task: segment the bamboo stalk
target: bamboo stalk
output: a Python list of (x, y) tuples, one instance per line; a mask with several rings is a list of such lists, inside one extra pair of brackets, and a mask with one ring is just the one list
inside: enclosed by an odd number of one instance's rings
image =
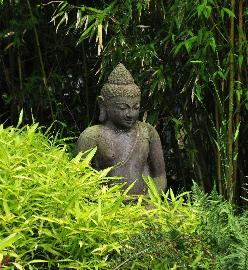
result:
[(33, 12), (31, 7), (30, 2), (29, 0), (26, 0), (28, 7), (32, 22), (32, 24), (35, 36), (36, 44), (37, 46), (39, 59), (41, 67), (42, 76), (45, 88), (46, 86), (47, 88), (47, 78), (44, 66), (44, 64), (41, 51), (39, 39), (37, 29), (36, 29), (34, 17)]
[(19, 81), (19, 89), (21, 93), (21, 97), (22, 97), (20, 101), (19, 99), (19, 102), (20, 108), (17, 109), (23, 109), (23, 103), (24, 101), (22, 93), (23, 87), (23, 77), (22, 72), (21, 57), (20, 49), (18, 47), (17, 56), (18, 67)]
[[(221, 173), (221, 155), (220, 151), (217, 146), (216, 149), (216, 169), (217, 177), (219, 192), (221, 195), (225, 195), (223, 193), (223, 189)], [(220, 127), (219, 113), (218, 104), (215, 104), (215, 119), (216, 129), (219, 133)], [(217, 135), (217, 141), (219, 147), (220, 145), (220, 137), (218, 133)]]
[(47, 78), (44, 66), (44, 62), (42, 56), (40, 44), (37, 28), (36, 29), (35, 22), (33, 12), (31, 7), (30, 2), (29, 0), (26, 0), (28, 7), (32, 22), (33, 29), (34, 31), (36, 44), (38, 52), (38, 55), (40, 63), (41, 70), (43, 82), (48, 95), (49, 104), (53, 120), (55, 120), (54, 117), (53, 109), (52, 104), (51, 98), (47, 82)]
[[(228, 199), (229, 201), (233, 201), (233, 187), (233, 134), (233, 121), (234, 101), (233, 103), (234, 97), (234, 18), (232, 15), (230, 18), (230, 59), (229, 66), (230, 70), (229, 83), (229, 94), (228, 115), (228, 121), (227, 146), (228, 166), (227, 171), (228, 169), (227, 176), (227, 193)], [(231, 9), (234, 14), (235, 12), (235, 0), (231, 0)]]
[(82, 44), (83, 63), (83, 75), (85, 90), (86, 109), (86, 113), (87, 125), (89, 125), (90, 119), (90, 112), (89, 105), (90, 107), (89, 99), (89, 95), (88, 78), (88, 71), (87, 60), (86, 55), (84, 42), (86, 41), (83, 41)]
[[(238, 39), (239, 53), (239, 58), (243, 56), (242, 52), (243, 32), (243, 0), (239, 0), (239, 31)], [(241, 106), (240, 101), (240, 97), (236, 97), (236, 107), (237, 113), (235, 119), (235, 123), (236, 129), (239, 125), (241, 120), (240, 113), (240, 108)], [(237, 157), (234, 161), (234, 166), (233, 171), (234, 169), (233, 176), (234, 191), (236, 196), (237, 188)], [(241, 95), (242, 86), (241, 88), (242, 74), (242, 63), (239, 63), (238, 68), (238, 87), (237, 91), (241, 92), (240, 93)], [(234, 149), (235, 156), (236, 155), (238, 155), (239, 147), (239, 138), (237, 138), (235, 142)]]
[(22, 73), (21, 58), (20, 51), (18, 48), (18, 70), (19, 76), (20, 90), (24, 89), (23, 88), (23, 78)]

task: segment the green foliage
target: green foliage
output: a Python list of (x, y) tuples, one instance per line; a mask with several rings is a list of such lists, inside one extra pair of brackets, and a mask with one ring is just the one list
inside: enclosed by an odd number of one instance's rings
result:
[[(171, 189), (160, 196), (152, 179), (148, 177), (144, 179), (148, 185), (150, 198), (138, 197), (138, 201), (127, 195), (128, 190), (123, 191), (120, 185), (109, 186), (107, 174), (110, 168), (99, 172), (91, 168), (90, 161), (97, 149), (90, 151), (82, 157), (82, 153), (71, 159), (67, 147), (63, 141), (51, 135), (48, 130), (44, 136), (37, 124), (20, 128), (0, 127), (0, 265), (8, 269), (145, 269), (247, 269), (247, 234), (248, 216), (246, 211), (241, 215), (235, 215), (233, 207), (214, 192), (208, 197), (196, 185), (192, 194), (186, 192), (176, 196)], [(21, 113), (19, 120), (19, 125), (23, 117)]]
[(163, 230), (167, 232), (177, 230), (182, 233), (194, 233), (198, 225), (198, 220), (197, 213), (193, 207), (190, 201), (190, 196), (189, 192), (185, 192), (180, 194), (176, 196), (170, 188), (165, 194), (163, 193), (162, 195), (158, 194), (156, 187), (152, 179), (149, 177), (145, 179), (146, 183), (149, 189), (150, 202), (154, 207), (153, 211), (158, 218), (157, 222), (159, 223)]
[[(96, 3), (73, 5), (67, 0), (60, 3), (53, 17), (59, 27), (61, 20), (68, 16), (68, 27), (70, 31), (78, 30), (79, 43), (85, 39), (89, 39), (91, 43), (98, 47), (98, 53), (101, 57), (101, 78), (104, 82), (110, 71), (117, 63), (122, 62), (131, 70), (136, 80), (141, 87), (144, 99), (143, 106), (143, 112), (148, 121), (158, 125), (171, 139), (164, 135), (163, 139), (166, 143), (167, 155), (172, 155), (173, 162), (168, 161), (169, 170), (173, 170), (174, 175), (167, 175), (182, 181), (186, 186), (185, 174), (191, 179), (195, 179), (209, 192), (217, 181), (220, 193), (232, 201), (237, 198), (238, 182), (243, 183), (245, 179), (239, 180), (237, 172), (241, 166), (237, 166), (239, 151), (238, 142), (245, 139), (241, 119), (247, 114), (241, 115), (246, 103), (244, 93), (247, 87), (245, 82), (247, 75), (243, 67), (247, 61), (247, 41), (244, 31), (248, 21), (241, 15), (246, 12), (239, 5), (239, 14), (230, 5), (230, 1), (210, 1), (177, 0), (175, 1), (156, 1), (100, 1)], [(230, 35), (231, 30), (227, 21), (233, 21), (237, 43), (233, 43), (234, 38)], [(173, 163), (180, 164), (180, 169), (173, 167)], [(181, 122), (180, 130), (176, 124), (177, 120)], [(96, 36), (96, 42), (91, 38)], [(240, 1), (240, 5), (245, 2)]]
[(214, 252), (217, 256), (217, 263), (218, 269), (235, 269), (240, 270), (247, 269), (248, 265), (248, 234), (247, 230), (248, 220), (248, 211), (243, 211), (235, 213), (235, 210), (228, 201), (223, 201), (223, 197), (219, 196), (215, 190), (208, 196), (201, 191), (198, 186), (194, 184), (193, 189), (193, 196), (200, 219), (200, 225), (197, 230), (207, 244), (211, 245), (214, 250)]
[(125, 246), (124, 251), (118, 259), (121, 262), (113, 269), (155, 269), (159, 270), (164, 269), (214, 269), (215, 263), (215, 258), (211, 252), (211, 247), (203, 241), (199, 236), (192, 234), (183, 234), (178, 230), (172, 230), (167, 233), (163, 232), (162, 228), (155, 228), (151, 223), (150, 227), (143, 231), (137, 236), (131, 238), (129, 242)]
[[(156, 125), (161, 135), (166, 157), (168, 181), (171, 187), (190, 189), (193, 178), (209, 192), (217, 182), (219, 192), (232, 200), (242, 195), (242, 186), (247, 180), (247, 165), (244, 161), (247, 155), (246, 132), (248, 76), (245, 67), (247, 63), (247, 8), (244, 0), (240, 0), (234, 11), (229, 1), (195, 0), (168, 0), (165, 5), (163, 0), (153, 1), (51, 1), (47, 4), (37, 0), (14, 1), (4, 0), (0, 6), (0, 13), (2, 52), (0, 60), (3, 75), (0, 79), (2, 93), (0, 97), (0, 118), (3, 122), (8, 119), (7, 123), (16, 124), (19, 112), (23, 107), (25, 112), (25, 123), (30, 123), (33, 117), (43, 125), (49, 126), (52, 122), (57, 121), (54, 130), (59, 128), (61, 122), (66, 136), (77, 133), (97, 120), (98, 115), (96, 98), (103, 83), (115, 65), (122, 61), (131, 72), (143, 92), (141, 117)], [(234, 37), (231, 38), (230, 21), (234, 23)]]
[[(183, 208), (179, 201), (184, 194), (178, 196), (176, 200), (173, 194), (169, 200), (164, 199), (161, 201), (153, 196), (151, 200), (157, 204), (156, 210), (159, 221), (163, 220), (171, 221), (164, 226), (156, 226), (152, 223), (138, 235), (133, 236), (124, 247), (124, 251), (117, 259), (118, 263), (114, 269), (211, 269), (215, 270), (226, 269), (238, 269), (242, 270), (247, 269), (247, 260), (248, 256), (247, 249), (248, 233), (247, 235), (248, 215), (247, 211), (243, 211), (235, 214), (235, 210), (231, 204), (223, 199), (215, 190), (209, 195), (204, 194), (200, 187), (194, 184), (191, 196), (192, 203), (190, 207)], [(184, 222), (191, 222), (194, 230), (188, 226), (187, 230), (182, 230), (178, 224), (177, 213), (183, 213), (187, 210), (192, 211), (197, 215), (197, 219), (185, 219)], [(160, 211), (163, 204), (167, 206), (164, 210), (166, 217), (159, 216)], [(178, 212), (174, 212), (173, 218), (168, 218), (168, 212), (173, 211), (179, 205)]]
[(1, 152), (0, 157), (0, 199), (0, 243), (2, 256), (10, 256), (12, 261), (19, 265), (19, 269), (64, 268), (69, 269), (76, 268), (85, 269), (108, 268), (108, 257), (113, 253), (119, 253), (121, 248), (120, 242), (130, 237), (146, 224), (142, 206), (138, 204), (131, 207), (122, 205), (124, 195), (121, 195), (120, 186), (107, 187), (106, 183), (108, 170), (98, 172), (89, 167), (89, 161), (95, 152), (91, 152), (82, 162), (80, 155), (71, 160), (66, 152), (66, 146), (50, 137), (47, 139), (37, 128), (37, 124), (20, 129), (10, 128), (4, 129), (1, 124), (0, 129)]
[[(87, 43), (84, 50), (82, 52), (82, 46), (74, 48), (78, 38), (73, 35), (67, 36), (62, 29), (57, 33), (54, 25), (50, 21), (54, 9), (53, 5), (46, 5), (45, 1), (33, 0), (15, 1), (3, 0), (0, 6), (0, 22), (1, 26), (0, 35), (1, 50), (0, 59), (0, 68), (2, 76), (0, 78), (1, 89), (0, 100), (0, 119), (1, 123), (6, 122), (7, 125), (16, 125), (19, 113), (23, 108), (25, 112), (24, 123), (32, 123), (33, 118), (41, 124), (48, 127), (52, 123), (56, 121), (54, 128), (56, 131), (61, 128), (61, 123), (63, 124), (65, 136), (69, 136), (81, 130), (95, 117), (94, 113), (89, 116), (88, 111), (93, 112), (96, 108), (93, 101), (87, 104), (87, 98), (88, 94), (84, 87), (88, 87), (91, 92), (89, 95), (94, 95), (96, 91), (94, 83), (94, 89), (92, 90), (92, 85), (95, 80), (87, 80), (95, 72), (91, 72), (92, 64), (90, 57), (85, 60), (86, 54), (89, 52)], [(82, 115), (87, 115), (83, 119)], [(90, 64), (86, 61), (91, 61)]]
[(196, 233), (199, 226), (199, 220), (198, 215), (199, 213), (190, 201), (189, 193), (185, 193), (175, 196), (172, 190), (168, 190), (165, 194), (159, 195), (152, 179), (148, 177), (145, 180), (148, 186), (150, 198), (149, 202), (148, 209), (155, 214), (154, 218), (147, 228), (143, 229), (139, 234), (134, 236), (125, 244), (123, 252), (117, 258), (118, 263), (114, 269), (191, 269), (215, 269), (215, 256), (212, 252), (210, 245), (201, 239), (201, 235)]

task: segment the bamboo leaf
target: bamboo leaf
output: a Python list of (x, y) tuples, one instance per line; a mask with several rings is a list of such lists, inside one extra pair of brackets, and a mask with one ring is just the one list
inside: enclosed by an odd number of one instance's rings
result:
[(7, 200), (3, 199), (2, 198), (3, 202), (3, 207), (6, 215), (9, 216), (11, 215), (10, 208), (9, 208)]
[(6, 51), (10, 48), (16, 44), (13, 42), (9, 43), (4, 49), (4, 51)]
[(100, 170), (99, 179), (106, 177), (109, 172), (114, 168), (110, 167), (105, 169), (101, 171)]
[(85, 30), (84, 30), (79, 39), (76, 45), (78, 46), (83, 40), (90, 36), (90, 33), (91, 35), (94, 31), (95, 23), (93, 23)]
[(87, 165), (89, 165), (91, 161), (96, 153), (97, 149), (97, 147), (96, 147), (92, 149), (91, 149), (89, 153), (87, 155), (83, 160), (82, 164)]
[(215, 39), (212, 37), (210, 40), (210, 45), (213, 51), (216, 52), (216, 48), (217, 48)]
[(234, 142), (238, 139), (240, 127), (240, 122), (239, 122), (237, 127), (236, 128), (234, 138)]
[(82, 15), (81, 16), (81, 11), (80, 8), (77, 12), (77, 16), (76, 25), (75, 27), (78, 28), (81, 23), (81, 19)]
[(241, 68), (243, 63), (244, 57), (243, 55), (239, 55), (238, 58), (239, 69), (240, 68)]
[(97, 38), (98, 46), (98, 54), (99, 56), (103, 48), (102, 32), (102, 24), (98, 24)]
[(222, 8), (221, 11), (221, 17), (223, 18), (224, 17), (224, 13), (228, 14), (229, 17), (236, 18), (236, 17), (233, 11), (227, 8)]
[(182, 41), (181, 43), (180, 43), (175, 47), (174, 48), (174, 55), (177, 55), (181, 49), (184, 44)]
[(57, 32), (59, 28), (63, 23), (65, 20), (65, 23), (68, 18), (68, 15), (65, 15), (68, 13), (64, 13), (63, 17), (61, 19), (57, 25), (56, 28), (56, 32)]
[(6, 248), (10, 246), (20, 238), (20, 237), (21, 236), (16, 233), (12, 233), (12, 234), (0, 241), (0, 252), (1, 252)]
[(22, 109), (19, 115), (18, 123), (16, 127), (19, 128), (23, 120), (23, 109)]
[(12, 264), (19, 270), (24, 270), (24, 267), (19, 264), (20, 263), (13, 262)]

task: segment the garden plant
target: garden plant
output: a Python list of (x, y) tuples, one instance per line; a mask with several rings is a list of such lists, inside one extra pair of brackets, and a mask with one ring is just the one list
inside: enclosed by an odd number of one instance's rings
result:
[(97, 149), (92, 150), (82, 159), (82, 153), (72, 158), (70, 149), (65, 141), (34, 123), (20, 128), (0, 126), (0, 260), (2, 269), (243, 269), (247, 268), (247, 227), (248, 219), (247, 212), (238, 215), (231, 205), (214, 192), (208, 196), (195, 184), (193, 191), (175, 195), (171, 189), (160, 196), (152, 179), (145, 178), (149, 191), (149, 198), (139, 197), (138, 201), (126, 203), (128, 189), (124, 192), (119, 185), (107, 185), (108, 180), (107, 173), (111, 168), (99, 172), (91, 168), (90, 161)]

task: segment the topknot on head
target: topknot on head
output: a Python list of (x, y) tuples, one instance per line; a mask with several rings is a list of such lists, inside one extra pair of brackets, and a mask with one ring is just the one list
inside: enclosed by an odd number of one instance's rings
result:
[(123, 85), (133, 84), (134, 82), (133, 78), (131, 74), (125, 67), (122, 63), (119, 63), (110, 74), (108, 78), (108, 83), (112, 84)]
[(134, 83), (134, 80), (131, 74), (125, 67), (122, 63), (119, 63), (109, 75), (107, 83), (105, 83), (101, 91), (101, 96), (102, 96), (106, 99), (110, 99), (110, 98), (118, 96), (127, 97), (135, 97), (140, 96), (140, 90), (138, 86)]

